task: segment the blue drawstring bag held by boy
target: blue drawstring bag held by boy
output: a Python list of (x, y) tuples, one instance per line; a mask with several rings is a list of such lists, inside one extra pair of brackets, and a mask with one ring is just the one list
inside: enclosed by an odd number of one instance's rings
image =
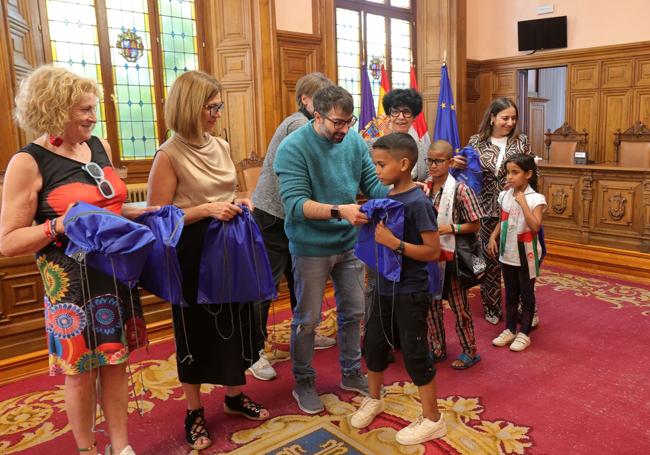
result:
[(167, 205), (154, 212), (146, 212), (134, 220), (148, 227), (156, 238), (152, 249), (145, 263), (139, 280), (142, 288), (176, 305), (186, 305), (183, 299), (182, 278), (176, 247), (180, 239), (184, 225), (184, 211), (172, 205)]
[(387, 279), (396, 282), (400, 282), (402, 256), (386, 247), (375, 242), (375, 227), (381, 220), (398, 239), (403, 240), (404, 224), (404, 208), (403, 203), (389, 198), (370, 200), (359, 209), (369, 218), (370, 222), (361, 226), (355, 249), (356, 256), (373, 270), (379, 273)]
[(277, 294), (268, 257), (260, 231), (247, 206), (241, 206), (242, 213), (226, 223), (216, 219), (210, 223), (205, 235), (201, 260), (199, 278), (198, 303), (203, 304), (261, 301), (274, 299)]

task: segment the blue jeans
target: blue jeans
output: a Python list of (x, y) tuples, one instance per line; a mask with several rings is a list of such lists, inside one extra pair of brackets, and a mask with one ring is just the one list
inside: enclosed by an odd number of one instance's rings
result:
[(294, 311), (291, 329), (291, 353), (294, 377), (298, 381), (305, 381), (315, 379), (316, 373), (311, 364), (313, 358), (315, 329), (321, 320), (321, 309), (324, 291), (328, 277), (331, 275), (334, 285), (337, 312), (339, 359), (343, 376), (360, 372), (361, 355), (360, 342), (360, 322), (364, 313), (364, 270), (363, 263), (355, 257), (353, 249), (336, 255), (321, 257), (293, 256), (292, 261), (296, 295), (298, 303)]

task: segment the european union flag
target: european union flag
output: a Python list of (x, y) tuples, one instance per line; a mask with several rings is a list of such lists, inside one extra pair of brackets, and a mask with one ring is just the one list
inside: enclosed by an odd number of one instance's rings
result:
[(438, 104), (434, 135), (434, 141), (439, 140), (444, 140), (450, 143), (454, 149), (454, 153), (458, 152), (460, 148), (460, 142), (457, 123), (456, 109), (454, 101), (446, 64), (443, 63), (441, 71), (440, 90), (438, 100)]

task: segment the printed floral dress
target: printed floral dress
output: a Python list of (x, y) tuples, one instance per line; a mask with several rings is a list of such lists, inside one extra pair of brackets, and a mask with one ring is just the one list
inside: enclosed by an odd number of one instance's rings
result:
[[(61, 374), (71, 375), (83, 373), (104, 365), (116, 365), (128, 360), (129, 346), (140, 345), (147, 339), (137, 287), (133, 289), (116, 282), (112, 276), (108, 276), (88, 267), (84, 267), (64, 254), (67, 240), (63, 235), (56, 244), (52, 243), (36, 253), (36, 263), (42, 277), (45, 291), (45, 324), (49, 353), (49, 365), (50, 375)], [(115, 190), (115, 195), (110, 199), (104, 198), (99, 191), (95, 181), (82, 167), (83, 163), (55, 154), (32, 142), (18, 152), (30, 154), (37, 162), (43, 181), (43, 187), (38, 196), (38, 204), (35, 219), (37, 223), (62, 215), (71, 202), (83, 201), (120, 214), (122, 205), (126, 199), (126, 187), (114, 171), (99, 138), (92, 137), (86, 142), (92, 151), (91, 160), (99, 165)]]

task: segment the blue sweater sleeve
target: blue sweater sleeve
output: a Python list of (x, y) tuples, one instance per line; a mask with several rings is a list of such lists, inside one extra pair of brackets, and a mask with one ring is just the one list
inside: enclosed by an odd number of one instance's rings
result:
[(280, 194), (286, 215), (299, 219), (304, 219), (303, 207), (306, 201), (311, 200), (312, 195), (307, 164), (304, 157), (294, 143), (285, 139), (279, 146), (273, 165), (274, 171), (277, 175), (279, 180), (279, 188)]
[(389, 188), (383, 185), (378, 179), (375, 171), (375, 167), (371, 159), (368, 145), (359, 137), (357, 147), (359, 147), (361, 156), (361, 170), (360, 189), (365, 195), (372, 199), (385, 198), (389, 192)]

